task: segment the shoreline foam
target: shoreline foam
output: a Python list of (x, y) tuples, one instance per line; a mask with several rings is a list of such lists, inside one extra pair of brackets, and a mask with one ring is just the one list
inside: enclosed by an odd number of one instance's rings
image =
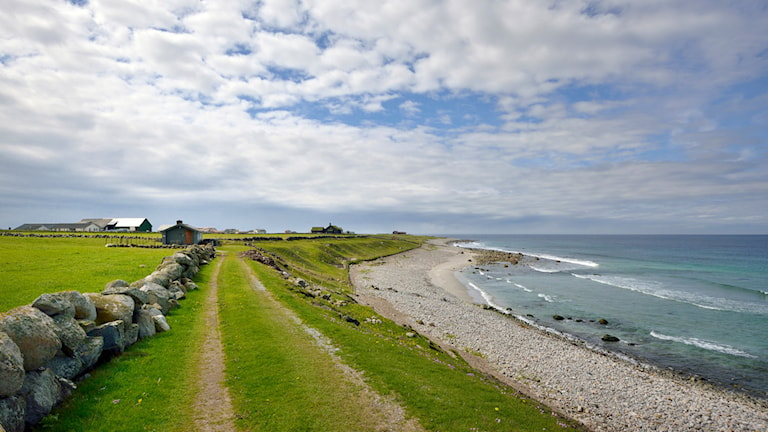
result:
[[(413, 328), (443, 345), (449, 345), (459, 353), (480, 352), (485, 359), (468, 359), (471, 363), (486, 367), (501, 380), (584, 424), (592, 430), (660, 430), (747, 431), (768, 430), (768, 401), (756, 400), (705, 384), (683, 380), (676, 376), (596, 352), (577, 342), (546, 333), (511, 317), (476, 305), (467, 288), (454, 277), (459, 268), (475, 265), (476, 253), (445, 244), (451, 241), (444, 239), (416, 250), (377, 261), (377, 265), (363, 264), (354, 268), (352, 277), (362, 303), (369, 303), (381, 314)], [(366, 267), (365, 275), (358, 271)]]

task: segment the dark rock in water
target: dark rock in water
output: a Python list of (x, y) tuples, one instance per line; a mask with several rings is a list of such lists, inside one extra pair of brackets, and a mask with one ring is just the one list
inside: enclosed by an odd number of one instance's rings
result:
[(560, 321), (560, 320), (564, 320), (565, 318), (563, 316), (557, 315), (553, 315), (553, 319)]
[(598, 320), (598, 323), (602, 325), (607, 325), (608, 323), (608, 321), (606, 319), (602, 318)]
[(606, 342), (617, 342), (621, 340), (617, 337), (608, 334), (604, 334), (601, 339)]

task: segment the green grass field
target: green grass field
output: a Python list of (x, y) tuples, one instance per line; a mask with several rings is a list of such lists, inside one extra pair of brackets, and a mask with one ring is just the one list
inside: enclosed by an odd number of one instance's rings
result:
[[(247, 273), (237, 253), (249, 248), (237, 241), (219, 248), (226, 253), (218, 278), (219, 310), (226, 365), (226, 384), (233, 399), (238, 430), (288, 430), (321, 431), (371, 430), (376, 419), (360, 407), (357, 397), (361, 388), (345, 380), (324, 351), (286, 315), (285, 308), (331, 340), (341, 361), (360, 372), (371, 389), (401, 405), (408, 417), (416, 419), (427, 431), (500, 431), (581, 430), (528, 398), (469, 367), (457, 354), (442, 351), (423, 336), (407, 337), (407, 330), (386, 319), (377, 324), (364, 322), (376, 313), (351, 301), (347, 270), (349, 263), (401, 252), (420, 245), (424, 238), (376, 236), (354, 238), (263, 242), (256, 245), (274, 256), (293, 275), (306, 279), (331, 294), (325, 298), (308, 296), (273, 269), (251, 260), (245, 262), (271, 293), (271, 302), (250, 287)], [(191, 293), (169, 317), (172, 330), (129, 347), (125, 353), (92, 372), (92, 376), (78, 385), (80, 389), (34, 430), (71, 431), (182, 431), (194, 428), (189, 408), (196, 396), (195, 366), (200, 362), (201, 339), (205, 329), (201, 302), (211, 281), (213, 265), (208, 265), (195, 277), (202, 290)], [(104, 239), (76, 238), (28, 238), (0, 237), (0, 268), (2, 304), (5, 309), (32, 301), (40, 293), (71, 289), (97, 291), (112, 279), (137, 280), (150, 272), (170, 250), (104, 247)], [(360, 325), (351, 324), (345, 317), (359, 319)]]
[(65, 237), (20, 237), (0, 236), (0, 312), (22, 305), (31, 303), (41, 294), (69, 290), (85, 292), (98, 292), (109, 282), (115, 279), (123, 279), (130, 282), (140, 279), (149, 274), (160, 262), (163, 257), (173, 254), (172, 250), (166, 249), (132, 248), (106, 248), (105, 244), (116, 240), (90, 237), (75, 238)]

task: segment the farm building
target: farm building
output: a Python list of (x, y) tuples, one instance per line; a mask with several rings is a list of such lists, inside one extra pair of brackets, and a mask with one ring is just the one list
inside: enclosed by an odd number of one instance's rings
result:
[(91, 222), (101, 227), (101, 231), (111, 231), (115, 230), (119, 231), (140, 232), (152, 232), (152, 225), (147, 218), (92, 218), (90, 219), (82, 219), (80, 223), (87, 222)]
[(178, 220), (176, 224), (160, 228), (160, 232), (162, 233), (162, 243), (166, 244), (191, 245), (200, 243), (202, 240), (202, 232), (196, 228), (183, 223), (183, 221)]
[(87, 218), (75, 223), (29, 223), (21, 225), (14, 229), (24, 231), (65, 231), (88, 232), (111, 231), (111, 230), (137, 232), (152, 232), (152, 224), (145, 218)]
[(337, 234), (339, 234), (343, 233), (342, 227), (341, 229), (340, 227), (330, 224), (329, 223), (328, 227), (322, 228), (324, 227), (314, 227), (311, 229), (311, 233)]
[(97, 232), (102, 230), (98, 225), (91, 222), (81, 222), (79, 223), (63, 223), (27, 224), (19, 225), (21, 226), (15, 228), (15, 230), (24, 231), (52, 231), (75, 232)]

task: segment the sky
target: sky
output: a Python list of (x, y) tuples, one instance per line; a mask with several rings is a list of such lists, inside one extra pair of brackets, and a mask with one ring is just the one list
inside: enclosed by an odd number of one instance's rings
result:
[(180, 220), (199, 227), (304, 231), (331, 223), (361, 234), (401, 231), (423, 234), (480, 233), (768, 234), (768, 15), (765, 0), (538, 0), (261, 0), (0, 0), (0, 228), (30, 223), (75, 222), (83, 218), (146, 217), (156, 227)]

